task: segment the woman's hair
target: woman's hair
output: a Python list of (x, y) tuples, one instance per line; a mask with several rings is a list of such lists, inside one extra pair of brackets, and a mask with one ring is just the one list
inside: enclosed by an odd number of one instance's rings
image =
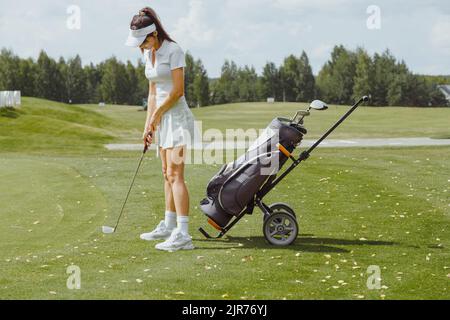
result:
[(155, 24), (157, 32), (158, 41), (161, 43), (165, 40), (172, 41), (170, 42), (175, 42), (168, 34), (165, 30), (160, 21), (159, 17), (153, 9), (149, 7), (145, 7), (139, 11), (139, 14), (134, 16), (131, 22), (130, 29), (132, 30), (136, 30), (144, 28), (150, 26), (151, 24)]

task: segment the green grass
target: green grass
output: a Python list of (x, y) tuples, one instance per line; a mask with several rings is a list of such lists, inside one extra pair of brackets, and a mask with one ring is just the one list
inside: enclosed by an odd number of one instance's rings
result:
[[(297, 212), (301, 233), (294, 245), (286, 248), (272, 247), (265, 242), (262, 232), (262, 214), (258, 211), (238, 223), (225, 238), (217, 241), (207, 241), (195, 230), (207, 223), (197, 204), (204, 196), (206, 184), (219, 167), (211, 165), (188, 165), (186, 177), (191, 196), (191, 231), (197, 250), (171, 254), (154, 250), (154, 243), (139, 241), (139, 234), (152, 228), (162, 217), (164, 205), (159, 161), (152, 151), (145, 159), (117, 233), (113, 235), (101, 235), (100, 225), (114, 223), (139, 157), (139, 152), (110, 152), (103, 149), (102, 143), (127, 140), (127, 134), (140, 133), (140, 121), (144, 114), (133, 107), (108, 107), (101, 112), (94, 106), (69, 106), (36, 99), (25, 99), (25, 106), (19, 111), (5, 110), (0, 118), (0, 218), (0, 299), (316, 299), (450, 299), (450, 294), (449, 171), (450, 147), (318, 149), (315, 154), (268, 195), (267, 202), (288, 201)], [(71, 263), (81, 267), (81, 290), (68, 290), (66, 269)], [(367, 290), (367, 269), (370, 265), (380, 266), (383, 289)], [(435, 133), (446, 131), (441, 125), (444, 111), (437, 109), (423, 117), (431, 124), (433, 113), (436, 119)], [(391, 126), (384, 122), (382, 133), (396, 136), (397, 124), (406, 130), (412, 118), (405, 116), (405, 121)], [(215, 121), (211, 108), (198, 110), (197, 117)], [(234, 116), (233, 127), (242, 120), (242, 113), (229, 112), (226, 117)], [(342, 129), (346, 133), (357, 118), (355, 113)], [(268, 112), (258, 120), (260, 124), (274, 115)]]
[[(336, 130), (330, 138), (348, 139), (346, 138), (421, 137), (446, 138), (450, 136), (449, 122), (450, 118), (450, 108), (417, 108), (395, 107), (363, 107), (357, 109), (348, 120)], [(278, 116), (291, 118), (297, 110), (306, 109), (308, 104), (300, 103), (277, 103), (273, 104), (261, 103), (237, 103), (203, 108), (199, 109), (192, 109), (197, 121), (202, 121), (203, 130), (214, 128), (220, 130), (225, 133), (226, 129), (258, 129), (265, 128), (272, 119)], [(125, 142), (137, 142), (136, 138), (131, 137), (129, 133), (134, 132), (139, 138), (145, 119), (145, 112), (137, 112), (140, 108), (124, 108), (120, 106), (108, 106), (104, 108), (93, 105), (83, 107), (89, 110), (95, 110), (121, 123), (129, 130), (121, 133), (119, 139)], [(305, 125), (309, 129), (308, 138), (317, 138), (333, 124), (347, 111), (350, 107), (333, 105), (326, 111), (313, 111), (311, 116), (306, 118)]]
[(5, 152), (44, 153), (51, 152), (72, 154), (82, 152), (96, 151), (109, 141), (114, 139), (115, 131), (120, 129), (120, 124), (92, 110), (78, 106), (72, 106), (35, 98), (23, 98), (23, 106), (17, 110), (11, 109), (1, 109), (0, 114), (0, 151)]

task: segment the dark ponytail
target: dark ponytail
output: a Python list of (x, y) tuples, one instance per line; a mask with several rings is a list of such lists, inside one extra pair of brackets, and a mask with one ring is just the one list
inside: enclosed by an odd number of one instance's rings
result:
[(155, 24), (158, 33), (157, 37), (159, 42), (162, 43), (165, 39), (171, 42), (175, 42), (168, 34), (163, 27), (159, 18), (155, 11), (149, 7), (145, 7), (139, 11), (139, 14), (134, 16), (131, 22), (130, 29), (135, 30), (141, 29), (150, 26), (151, 24)]

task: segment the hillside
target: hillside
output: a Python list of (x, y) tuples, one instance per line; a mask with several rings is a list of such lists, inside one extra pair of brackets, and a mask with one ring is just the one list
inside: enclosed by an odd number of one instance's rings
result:
[(97, 112), (81, 107), (35, 98), (24, 97), (22, 101), (22, 106), (17, 109), (1, 109), (0, 114), (0, 150), (4, 152), (27, 152), (52, 151), (75, 152), (88, 149), (94, 150), (113, 139), (112, 129), (120, 127), (120, 124)]
[[(4, 152), (22, 152), (47, 153), (51, 152), (64, 153), (97, 152), (104, 144), (113, 142), (126, 143), (139, 143), (146, 115), (140, 107), (108, 105), (104, 108), (97, 105), (70, 105), (41, 99), (24, 97), (20, 109), (1, 109), (0, 114), (0, 150)], [(338, 139), (359, 138), (408, 137), (449, 138), (450, 134), (448, 124), (450, 117), (450, 109), (442, 108), (371, 107), (360, 107), (348, 120), (333, 133), (332, 138)], [(197, 120), (201, 122), (203, 133), (208, 129), (220, 129), (225, 135), (226, 129), (264, 129), (270, 121), (277, 116), (292, 117), (297, 110), (308, 108), (306, 103), (239, 103), (206, 107), (192, 110)], [(348, 106), (332, 106), (326, 112), (313, 112), (305, 122), (309, 139), (317, 138), (324, 132), (348, 110)]]

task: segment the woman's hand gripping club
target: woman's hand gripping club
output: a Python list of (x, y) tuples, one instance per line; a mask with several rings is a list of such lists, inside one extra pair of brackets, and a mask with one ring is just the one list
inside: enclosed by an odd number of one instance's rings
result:
[(148, 131), (146, 134), (145, 132), (143, 137), (144, 143), (144, 151), (142, 152), (146, 153), (148, 150), (148, 149), (152, 143), (153, 139), (153, 133), (152, 131)]

